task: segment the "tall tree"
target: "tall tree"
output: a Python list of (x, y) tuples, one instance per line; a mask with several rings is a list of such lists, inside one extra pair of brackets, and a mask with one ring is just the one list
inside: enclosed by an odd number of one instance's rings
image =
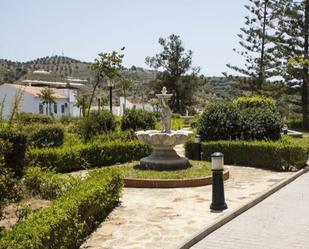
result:
[(309, 0), (296, 1), (292, 0), (279, 0), (279, 5), (282, 13), (277, 25), (278, 29), (276, 33), (276, 43), (279, 55), (283, 63), (282, 64), (281, 73), (287, 82), (291, 90), (297, 90), (300, 94), (299, 102), (293, 102), (301, 107), (302, 119), (303, 123), (302, 124), (304, 129), (309, 129), (308, 110), (308, 96), (309, 72), (308, 68), (309, 64), (308, 48), (309, 44)]
[[(273, 42), (272, 35), (274, 32), (275, 24), (278, 16), (277, 5), (277, 0), (249, 0), (249, 4), (244, 6), (251, 14), (245, 17), (245, 28), (241, 28), (241, 33), (237, 35), (240, 39), (239, 43), (242, 48), (241, 52), (234, 48), (235, 53), (236, 52), (245, 58), (245, 63), (244, 67), (234, 66), (227, 63), (227, 67), (247, 77), (247, 80), (243, 80), (239, 82), (238, 87), (256, 93), (262, 90), (263, 86), (267, 79), (276, 75), (276, 71), (274, 69), (280, 65), (280, 63), (274, 55), (275, 46)], [(238, 78), (242, 79), (246, 78)]]
[(195, 88), (196, 83), (195, 79), (198, 72), (199, 72), (199, 68), (192, 68), (192, 54), (193, 54), (191, 50), (185, 51), (183, 44), (179, 36), (172, 34), (167, 39), (159, 38), (159, 44), (161, 45), (163, 50), (158, 54), (152, 57), (146, 57), (146, 64), (155, 69), (160, 69), (162, 70), (157, 76), (155, 83), (155, 90), (157, 91), (162, 89), (162, 86), (166, 86), (168, 90), (172, 92), (173, 96), (171, 100), (171, 107), (174, 112), (180, 113), (184, 113), (186, 108), (192, 103), (193, 92)]
[(52, 89), (48, 88), (43, 88), (40, 93), (39, 96), (39, 98), (42, 100), (42, 104), (46, 105), (46, 113), (47, 115), (51, 115), (51, 104), (56, 103), (55, 101), (54, 92)]
[[(87, 113), (87, 117), (89, 115), (95, 92), (99, 85), (105, 82), (109, 79), (110, 80), (114, 79), (116, 77), (120, 77), (120, 68), (122, 68), (122, 63), (124, 55), (125, 54), (120, 54), (116, 51), (112, 51), (111, 53), (100, 53), (98, 56), (90, 66), (90, 67), (95, 73), (95, 78), (92, 83), (92, 87), (93, 85), (91, 96), (89, 101), (89, 105)], [(125, 49), (124, 47), (120, 50), (122, 51)]]

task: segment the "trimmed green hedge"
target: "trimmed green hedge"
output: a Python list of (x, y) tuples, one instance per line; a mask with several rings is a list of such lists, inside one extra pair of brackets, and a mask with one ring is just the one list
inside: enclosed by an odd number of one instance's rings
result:
[(30, 150), (27, 154), (27, 161), (28, 165), (37, 166), (54, 170), (58, 172), (69, 172), (87, 168), (99, 167), (112, 165), (118, 163), (122, 163), (135, 160), (138, 160), (145, 156), (149, 155), (151, 152), (151, 147), (138, 141), (124, 142), (116, 141), (105, 143), (94, 143), (69, 147), (38, 149)]
[(43, 114), (38, 114), (22, 112), (23, 113), (18, 114), (18, 119), (23, 125), (27, 125), (35, 123), (45, 124), (49, 124), (54, 122), (54, 121), (53, 117)]
[(3, 232), (3, 236), (0, 242), (0, 249), (43, 249), (62, 248), (64, 249), (79, 248), (83, 241), (106, 216), (112, 208), (116, 205), (119, 200), (123, 184), (120, 173), (113, 169), (101, 172), (97, 171), (91, 172), (89, 177), (81, 182), (81, 183), (69, 191), (62, 197), (53, 202), (49, 207), (40, 210), (28, 216), (25, 220), (18, 223), (11, 230)]
[(6, 150), (3, 152), (4, 158), (4, 162), (5, 166), (14, 172), (14, 176), (21, 177), (23, 172), (23, 169), (25, 161), (25, 155), (27, 147), (27, 138), (25, 134), (20, 132), (9, 130), (0, 130), (0, 139), (2, 139), (5, 143), (9, 145), (10, 149)]
[(50, 147), (58, 147), (62, 145), (64, 140), (64, 128), (59, 125), (38, 125), (32, 126), (34, 125), (27, 127), (28, 135), (28, 142), (31, 147), (43, 148)]
[(23, 177), (23, 183), (28, 193), (34, 196), (39, 196), (44, 199), (52, 200), (60, 197), (66, 193), (66, 192), (74, 187), (79, 184), (81, 180), (79, 177), (75, 177), (67, 175), (60, 174), (50, 171), (44, 171), (39, 167), (30, 167), (27, 168)]
[[(281, 141), (276, 142), (264, 141), (215, 141), (211, 142), (202, 142), (202, 160), (210, 161), (210, 155), (214, 152), (218, 151), (224, 153), (224, 160), (226, 164), (231, 164), (257, 167), (276, 170), (291, 170), (294, 168), (299, 169), (305, 166), (308, 159), (308, 146), (291, 142)], [(194, 154), (194, 149), (193, 142), (191, 141), (186, 144), (186, 156), (189, 158), (193, 158)]]

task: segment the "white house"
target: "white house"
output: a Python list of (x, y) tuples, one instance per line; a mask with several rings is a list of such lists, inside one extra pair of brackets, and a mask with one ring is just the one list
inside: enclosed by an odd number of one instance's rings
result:
[[(32, 86), (27, 86), (15, 84), (2, 84), (0, 87), (0, 104), (4, 103), (3, 104), (3, 117), (8, 118), (11, 112), (11, 109), (14, 103), (16, 95), (21, 94), (21, 99), (19, 109), (20, 112), (26, 112), (38, 114), (47, 114), (46, 105), (43, 105), (41, 100), (39, 96), (44, 87)], [(75, 107), (76, 99), (75, 100), (76, 90), (63, 88), (62, 89), (50, 88), (54, 91), (55, 103), (51, 107), (51, 111), (52, 115), (56, 117), (66, 116), (79, 116), (80, 111), (79, 108)]]

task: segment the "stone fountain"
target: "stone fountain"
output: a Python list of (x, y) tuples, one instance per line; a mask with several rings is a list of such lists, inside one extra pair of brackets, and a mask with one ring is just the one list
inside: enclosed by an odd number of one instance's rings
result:
[(136, 134), (139, 140), (143, 141), (144, 143), (152, 145), (154, 148), (152, 153), (147, 157), (142, 158), (140, 161), (140, 165), (148, 169), (167, 170), (181, 169), (189, 167), (188, 159), (184, 157), (179, 156), (174, 149), (174, 146), (185, 143), (189, 139), (189, 135), (191, 135), (192, 131), (183, 130), (179, 130), (175, 131), (171, 130), (171, 109), (169, 108), (168, 101), (171, 99), (172, 95), (167, 93), (166, 87), (163, 87), (161, 94), (156, 94), (157, 98), (158, 98), (161, 109), (160, 131), (156, 130), (138, 131)]

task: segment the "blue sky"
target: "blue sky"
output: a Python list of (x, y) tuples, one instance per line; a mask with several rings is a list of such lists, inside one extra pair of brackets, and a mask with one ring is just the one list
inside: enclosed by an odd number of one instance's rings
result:
[(122, 45), (126, 47), (124, 65), (128, 67), (133, 65), (145, 67), (145, 57), (154, 55), (160, 51), (158, 37), (166, 37), (173, 33), (179, 35), (184, 43), (185, 48), (193, 50), (193, 65), (202, 67), (201, 73), (209, 76), (214, 75), (220, 76), (222, 71), (227, 71), (226, 63), (241, 65), (243, 61), (232, 49), (239, 46), (237, 36), (244, 22), (244, 16), (248, 14), (243, 6), (249, 0), (225, 0), (221, 1), (207, 0), (111, 0), (0, 0), (0, 58), (23, 61), (31, 60), (39, 57), (50, 56), (55, 54), (68, 56), (85, 61), (93, 61), (99, 52), (107, 52), (120, 49)]

